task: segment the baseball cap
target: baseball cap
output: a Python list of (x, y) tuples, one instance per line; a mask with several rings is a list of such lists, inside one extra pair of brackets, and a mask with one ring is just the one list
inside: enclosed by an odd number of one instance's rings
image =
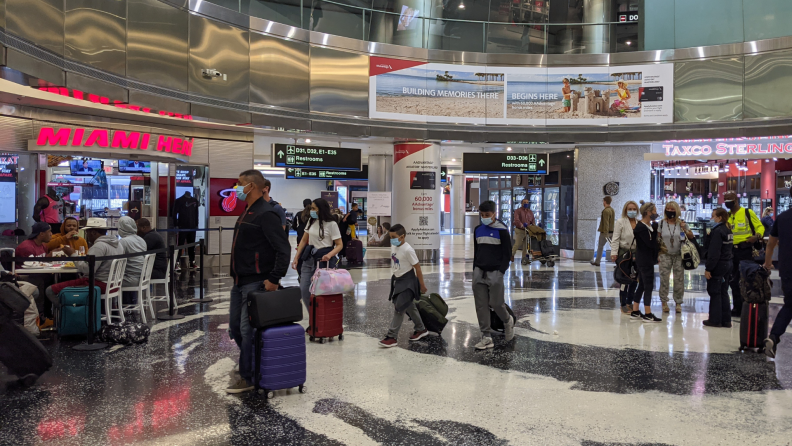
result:
[(106, 220), (102, 218), (93, 217), (88, 219), (86, 225), (83, 227), (86, 229), (108, 229)]
[(39, 234), (43, 233), (51, 229), (50, 225), (48, 223), (44, 222), (37, 222), (32, 226), (32, 231), (28, 239), (32, 240), (32, 239), (36, 238)]

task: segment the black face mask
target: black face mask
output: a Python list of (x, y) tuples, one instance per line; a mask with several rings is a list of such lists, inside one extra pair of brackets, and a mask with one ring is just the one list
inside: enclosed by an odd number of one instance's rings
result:
[(655, 212), (650, 215), (650, 220), (652, 220), (652, 221), (657, 219), (658, 218), (658, 214)]
[(673, 219), (676, 218), (676, 212), (674, 211), (666, 211), (665, 213), (667, 218), (669, 219)]
[(725, 201), (727, 202), (724, 202), (726, 208), (730, 209), (730, 210), (734, 208), (735, 204), (735, 201)]

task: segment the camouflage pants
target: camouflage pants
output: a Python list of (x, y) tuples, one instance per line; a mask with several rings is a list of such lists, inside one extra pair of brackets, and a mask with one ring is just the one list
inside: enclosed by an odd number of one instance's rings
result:
[(684, 289), (684, 271), (681, 254), (678, 253), (674, 255), (664, 254), (659, 254), (659, 261), (660, 283), (659, 296), (662, 303), (668, 303), (668, 299), (671, 277), (672, 272), (674, 277), (673, 293), (674, 301), (679, 304), (683, 303)]

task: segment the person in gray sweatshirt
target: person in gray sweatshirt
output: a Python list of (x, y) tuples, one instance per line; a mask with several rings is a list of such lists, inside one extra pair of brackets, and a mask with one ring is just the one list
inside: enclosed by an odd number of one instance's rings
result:
[[(119, 255), (124, 254), (124, 249), (116, 236), (107, 234), (107, 222), (101, 218), (89, 218), (85, 227), (85, 237), (90, 247), (87, 255), (93, 255), (98, 257)], [(61, 290), (67, 287), (73, 287), (88, 286), (89, 263), (82, 261), (75, 261), (75, 265), (82, 277), (76, 279), (58, 283), (46, 288), (46, 294), (49, 300), (57, 306), (59, 303), (58, 296)], [(103, 294), (106, 290), (106, 285), (109, 276), (111, 261), (96, 261), (95, 266), (95, 285), (99, 287)], [(70, 246), (64, 246), (63, 250), (68, 256), (75, 257), (80, 256)]]
[[(147, 246), (145, 240), (137, 235), (137, 226), (135, 220), (130, 217), (126, 216), (118, 219), (118, 233), (121, 238), (120, 242), (125, 254), (129, 254), (143, 252), (147, 251)], [(123, 285), (125, 287), (137, 286), (140, 282), (141, 274), (144, 261), (144, 256), (128, 257), (125, 271)]]

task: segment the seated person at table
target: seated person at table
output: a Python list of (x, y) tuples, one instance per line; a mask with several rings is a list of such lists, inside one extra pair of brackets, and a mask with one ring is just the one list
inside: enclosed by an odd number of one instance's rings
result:
[(386, 232), (384, 232), (382, 225), (377, 226), (376, 233), (371, 236), (368, 241), (368, 246), (373, 247), (379, 247), (390, 246), (390, 238)]
[(61, 226), (60, 233), (53, 235), (47, 246), (49, 252), (60, 250), (63, 246), (70, 246), (78, 255), (80, 252), (80, 247), (83, 247), (87, 254), (88, 246), (86, 240), (78, 235), (79, 226), (77, 220), (73, 217), (67, 217)]
[[(124, 250), (116, 236), (108, 234), (106, 220), (101, 218), (89, 218), (85, 227), (85, 233), (88, 243), (92, 245), (87, 254), (99, 257), (122, 255)], [(83, 276), (78, 279), (61, 282), (46, 288), (46, 297), (57, 306), (59, 304), (58, 295), (63, 288), (84, 286), (88, 286), (88, 263), (84, 261), (75, 261), (75, 266)], [(95, 285), (99, 287), (103, 294), (106, 290), (106, 285), (109, 276), (112, 260), (95, 262)], [(68, 246), (64, 246), (63, 251), (70, 256), (76, 256), (75, 250)]]
[[(126, 254), (145, 252), (147, 248), (146, 242), (141, 237), (137, 235), (138, 228), (133, 218), (125, 216), (118, 219), (118, 233), (121, 238), (120, 244)], [(137, 286), (140, 281), (145, 256), (128, 257), (124, 276), (123, 287)]]
[[(148, 251), (160, 249), (166, 247), (164, 240), (161, 235), (152, 229), (150, 222), (147, 218), (141, 218), (137, 221), (138, 235), (144, 239)], [(156, 253), (151, 279), (165, 279), (166, 273), (168, 267), (167, 252), (163, 252)]]
[[(28, 239), (19, 244), (15, 251), (15, 257), (46, 257), (48, 252), (47, 244), (52, 240), (52, 233), (50, 225), (45, 222), (36, 222), (33, 226), (31, 234)], [(18, 261), (17, 264), (17, 268), (21, 267), (23, 263)]]

